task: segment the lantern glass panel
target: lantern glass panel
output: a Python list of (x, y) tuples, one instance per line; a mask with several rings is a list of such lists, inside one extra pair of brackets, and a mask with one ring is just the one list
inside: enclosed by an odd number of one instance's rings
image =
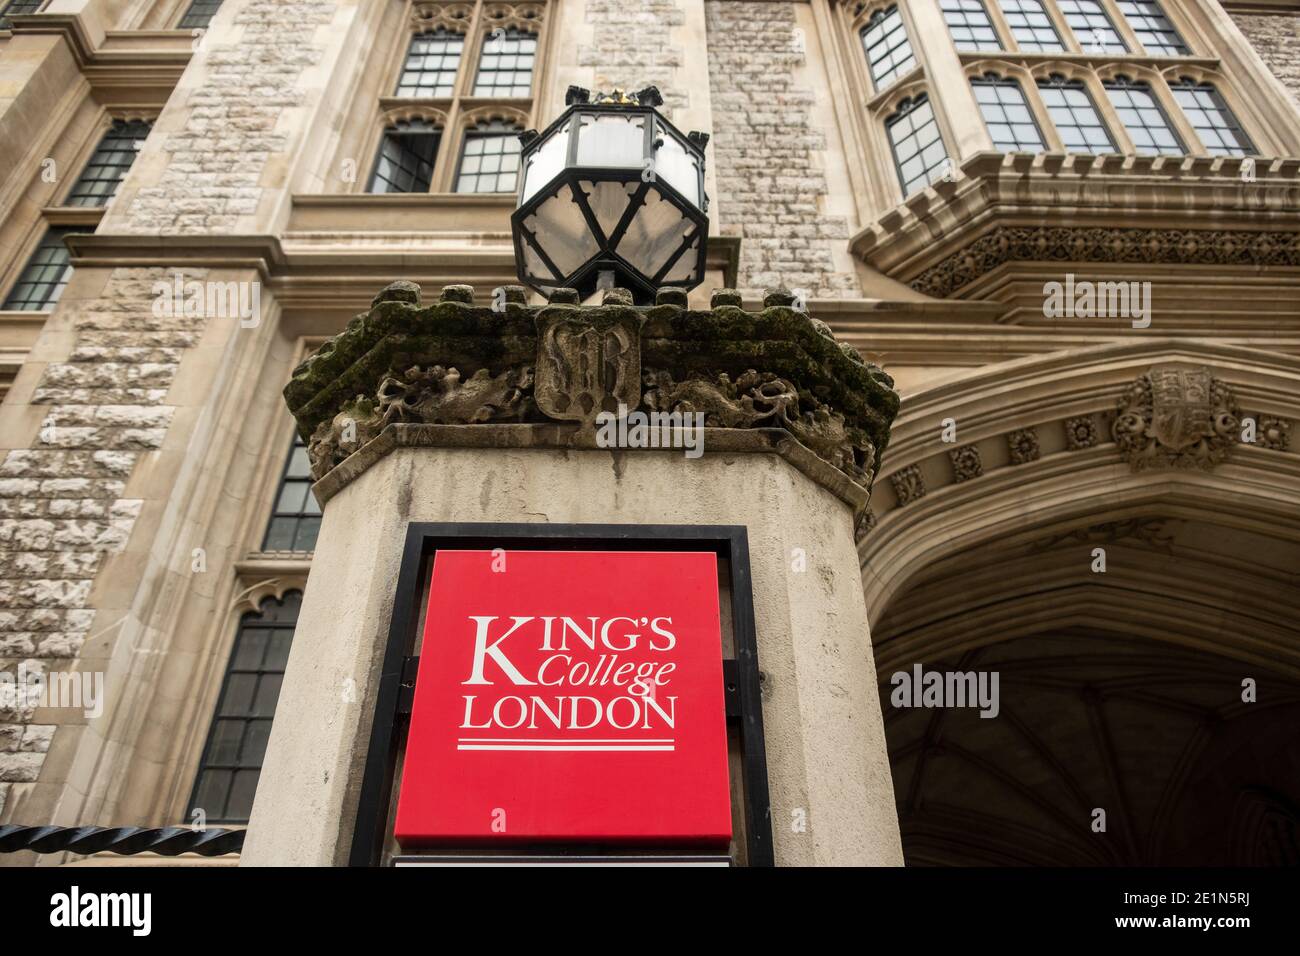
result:
[(555, 287), (556, 279), (551, 271), (543, 262), (536, 252), (531, 243), (525, 240), (522, 244), (524, 262), (527, 277), (541, 286), (548, 287)]
[(699, 171), (698, 160), (691, 151), (660, 123), (657, 132), (657, 138), (662, 142), (655, 154), (654, 171), (655, 175), (665, 181), (696, 207), (700, 208), (699, 185)]
[(654, 277), (678, 248), (694, 226), (673, 203), (664, 198), (658, 190), (652, 188), (646, 194), (645, 203), (634, 216), (616, 251), (646, 277)]
[(559, 191), (542, 202), (534, 214), (525, 220), (525, 225), (534, 235), (539, 246), (563, 274), (571, 274), (599, 251), (599, 247), (567, 185), (560, 187)]
[(587, 197), (587, 201), (602, 231), (607, 239), (611, 236), (627, 209), (631, 196), (640, 184), (611, 181), (598, 182), (582, 181), (578, 184)]
[(673, 283), (686, 282), (692, 278), (698, 262), (699, 242), (697, 238), (673, 265), (665, 275), (663, 281), (667, 283)]
[(577, 166), (642, 168), (646, 157), (645, 128), (647, 117), (643, 114), (591, 114), (579, 116)]
[(522, 202), (526, 202), (535, 193), (554, 179), (565, 167), (568, 149), (570, 124), (566, 123), (548, 137), (543, 144), (528, 155), (525, 167), (525, 178), (522, 197)]

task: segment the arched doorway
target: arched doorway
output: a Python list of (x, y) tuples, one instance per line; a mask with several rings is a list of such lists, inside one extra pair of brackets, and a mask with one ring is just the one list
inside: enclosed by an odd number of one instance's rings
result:
[[(886, 459), (874, 526), (863, 541), (864, 581), (905, 857), (910, 865), (1300, 865), (1300, 458), (1288, 447), (1233, 447), (1227, 460), (1206, 468), (1133, 468), (1111, 436), (1125, 384), (1146, 366), (1201, 362), (1238, 395), (1238, 417), (1272, 416), (1261, 394), (1298, 393), (1296, 369), (1179, 348), (1108, 348), (1079, 356), (1074, 367), (1058, 356), (1010, 364), (994, 375), (1002, 389), (993, 397), (986, 376), (910, 400), (894, 457)], [(906, 696), (891, 704), (899, 673), (916, 674), (923, 672), (997, 674), (998, 715), (984, 718), (976, 707), (918, 705)], [(972, 424), (953, 448), (938, 442), (941, 418)], [(1085, 420), (1095, 442), (1072, 444), (1069, 430)], [(1095, 395), (1080, 401), (1085, 372), (1100, 380)], [(1029, 432), (1035, 454), (1014, 454)]]

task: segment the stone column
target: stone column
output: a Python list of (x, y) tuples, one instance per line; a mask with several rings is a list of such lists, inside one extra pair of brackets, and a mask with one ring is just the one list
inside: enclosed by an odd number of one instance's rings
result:
[[(771, 293), (760, 312), (744, 312), (736, 292), (715, 292), (709, 311), (687, 311), (683, 293), (662, 293), (656, 306), (636, 309), (622, 290), (610, 291), (602, 306), (579, 308), (572, 290), (559, 290), (546, 307), (523, 306), (523, 289), (511, 290), (504, 311), (473, 307), (470, 287), (448, 286), (435, 306), (420, 308), (418, 286), (397, 282), (378, 296), (374, 307), (297, 369), (285, 395), (310, 448), (324, 517), (241, 863), (245, 865), (331, 865), (347, 859), (406, 525), (411, 521), (702, 524), (744, 525), (749, 538), (775, 853), (779, 864), (900, 864), (902, 856), (854, 535), (899, 400), (887, 375), (835, 341), (826, 325), (793, 309), (789, 293)], [(688, 459), (681, 449), (598, 448), (592, 420), (557, 398), (573, 388), (546, 332), (555, 325), (632, 329), (631, 343), (616, 359), (633, 408), (706, 413), (702, 456)]]

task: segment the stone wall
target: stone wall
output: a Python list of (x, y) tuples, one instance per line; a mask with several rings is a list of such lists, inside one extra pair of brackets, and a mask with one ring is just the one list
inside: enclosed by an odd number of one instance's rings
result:
[[(114, 269), (98, 297), (60, 305), (74, 338), (68, 361), (49, 363), (29, 402), (49, 406), (33, 448), (8, 451), (0, 465), (0, 669), (14, 674), (24, 661), (28, 673), (65, 670), (95, 631), (95, 612), (90, 603), (91, 587), (105, 558), (124, 549), (143, 502), (125, 498), (126, 483), (142, 453), (161, 446), (174, 409), (163, 404), (184, 352), (196, 345), (205, 320), (184, 315), (161, 317), (153, 315), (154, 283), (172, 278), (163, 269)], [(14, 783), (35, 782), (56, 726), (33, 724), (33, 707), (0, 707), (0, 813)], [(187, 271), (186, 278), (202, 278), (202, 270)]]
[(656, 85), (663, 95), (665, 112), (671, 119), (673, 110), (690, 106), (689, 92), (676, 81), (675, 70), (683, 64), (683, 49), (672, 42), (672, 30), (685, 22), (685, 12), (674, 0), (645, 0), (631, 4), (614, 0), (587, 0), (585, 18), (593, 27), (593, 44), (578, 48), (578, 65), (595, 69), (594, 89), (608, 91), (615, 88), (639, 89), (649, 85)]
[(1232, 12), (1232, 19), (1254, 47), (1269, 68), (1296, 98), (1300, 100), (1300, 15), (1286, 14), (1249, 14)]
[(831, 253), (832, 243), (843, 244), (850, 231), (844, 217), (824, 215), (821, 207), (829, 190), (819, 154), (827, 148), (826, 135), (810, 123), (809, 109), (815, 100), (814, 91), (798, 82), (794, 72), (805, 60), (802, 29), (796, 25), (796, 4), (761, 0), (709, 0), (705, 3), (714, 130), (713, 151), (719, 193), (713, 214), (719, 218), (723, 234), (742, 236), (739, 284), (746, 292), (783, 286), (821, 297), (850, 297), (862, 294), (855, 276), (836, 270)]
[(305, 97), (298, 83), (302, 73), (322, 59), (322, 49), (310, 43), (312, 32), (332, 19), (334, 3), (300, 0), (261, 0), (243, 5), (233, 20), (243, 35), (237, 42), (216, 45), (203, 61), (208, 73), (200, 86), (188, 90), (184, 128), (166, 135), (162, 149), (168, 156), (166, 166), (156, 184), (140, 188), (131, 201), (126, 216), (127, 230), (139, 233), (229, 233), (238, 230), (241, 217), (254, 215), (265, 189), (264, 174), (270, 157), (289, 148), (289, 134), (277, 128), (284, 110), (303, 104)]

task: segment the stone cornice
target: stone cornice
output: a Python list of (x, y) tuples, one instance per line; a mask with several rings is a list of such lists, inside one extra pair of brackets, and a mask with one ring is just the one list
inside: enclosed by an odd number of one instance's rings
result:
[[(313, 485), (313, 492), (322, 506), (379, 460), (400, 447), (602, 450), (592, 434), (574, 425), (546, 424), (499, 424), (487, 429), (479, 425), (431, 425), (395, 424), (386, 428)], [(744, 429), (704, 428), (703, 442), (711, 454), (775, 454), (848, 504), (855, 514), (866, 507), (869, 491), (802, 445), (785, 429)], [(656, 450), (614, 450), (614, 454), (655, 454)]]
[(942, 299), (1007, 261), (1110, 261), (1300, 266), (1300, 228), (1294, 211), (1300, 207), (1300, 159), (1257, 159), (1252, 182), (1243, 180), (1241, 158), (999, 154), (985, 151), (967, 159), (955, 181), (934, 183), (852, 238), (851, 250), (868, 264), (926, 294)]
[(96, 91), (104, 91), (121, 89), (158, 91), (158, 106), (177, 82), (193, 55), (191, 31), (109, 31), (100, 43), (87, 32), (79, 14), (37, 13), (12, 17), (14, 35), (56, 35), (64, 38), (78, 66)]
[[(611, 445), (596, 440), (602, 411), (661, 416), (650, 428), (702, 429), (731, 448), (734, 432), (777, 432), (786, 437), (765, 439), (760, 450), (773, 450), (783, 441), (793, 441), (855, 486), (868, 489), (900, 402), (888, 375), (839, 342), (825, 324), (794, 308), (794, 296), (782, 289), (769, 293), (760, 311), (746, 311), (734, 290), (715, 290), (709, 310), (691, 310), (681, 290), (662, 290), (654, 306), (635, 307), (626, 290), (608, 290), (602, 305), (580, 307), (573, 289), (556, 290), (547, 306), (526, 306), (523, 287), (508, 286), (493, 307), (476, 306), (471, 286), (445, 286), (438, 302), (421, 308), (419, 286), (398, 281), (379, 293), (370, 311), (359, 315), (296, 369), (284, 393), (319, 480), (327, 477), (396, 425), (459, 426), (505, 436), (513, 426), (538, 426), (519, 434), (560, 447), (641, 448), (641, 444)], [(651, 449), (682, 448), (678, 442), (656, 438)], [(856, 493), (836, 490), (847, 501)]]

